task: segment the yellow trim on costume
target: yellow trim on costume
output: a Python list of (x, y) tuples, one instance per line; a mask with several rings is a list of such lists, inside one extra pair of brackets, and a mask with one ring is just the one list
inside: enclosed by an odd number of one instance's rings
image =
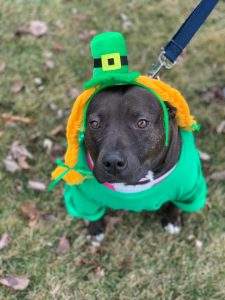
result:
[(176, 108), (176, 118), (178, 126), (183, 128), (187, 130), (191, 130), (192, 129), (192, 125), (196, 124), (196, 122), (193, 116), (191, 115), (189, 107), (185, 99), (179, 91), (167, 84), (162, 81), (157, 79), (153, 79), (147, 76), (140, 76), (135, 80), (139, 83), (155, 91), (162, 99), (163, 100), (167, 102), (172, 106)]
[[(102, 70), (105, 71), (110, 71), (114, 70), (121, 69), (121, 60), (120, 53), (111, 53), (109, 54), (105, 54), (101, 56), (102, 66)], [(112, 59), (113, 59), (114, 63), (113, 64), (109, 64), (109, 60)]]
[[(95, 87), (86, 90), (80, 95), (78, 97), (74, 102), (72, 110), (67, 123), (67, 129), (66, 133), (67, 139), (67, 150), (65, 156), (65, 164), (70, 167), (74, 167), (77, 162), (78, 156), (79, 144), (78, 140), (79, 130), (81, 129), (83, 118), (83, 111), (86, 104), (90, 98), (95, 92), (96, 88)], [(78, 184), (82, 182), (84, 178), (81, 174), (73, 170), (71, 170), (65, 175), (63, 179), (69, 184)], [(56, 178), (65, 171), (64, 167), (58, 166), (52, 173), (52, 179)]]
[[(172, 106), (176, 108), (176, 118), (178, 126), (179, 126), (187, 130), (191, 130), (193, 125), (196, 123), (195, 119), (190, 113), (189, 107), (186, 101), (179, 91), (173, 88), (167, 84), (161, 81), (156, 79), (152, 79), (146, 76), (139, 76), (136, 80), (137, 83), (145, 86), (153, 90), (165, 101), (169, 102)], [(71, 113), (68, 120), (67, 127), (67, 150), (65, 156), (65, 165), (66, 165), (72, 168), (76, 165), (78, 158), (79, 142), (78, 140), (79, 136), (79, 132), (83, 124), (84, 110), (85, 106), (90, 98), (95, 92), (97, 87), (96, 87), (85, 90), (75, 101)], [(82, 182), (85, 178), (79, 173), (74, 170), (70, 170), (63, 178), (68, 184), (78, 184)], [(52, 173), (52, 179), (56, 178), (65, 171), (65, 167), (59, 166)]]

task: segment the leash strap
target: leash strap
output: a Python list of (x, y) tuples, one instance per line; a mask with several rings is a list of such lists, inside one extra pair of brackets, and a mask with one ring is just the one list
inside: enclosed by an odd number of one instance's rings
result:
[(205, 21), (220, 0), (201, 0), (197, 7), (191, 13), (176, 33), (163, 49), (158, 58), (158, 62), (152, 67), (148, 74), (154, 78), (158, 74), (162, 67), (169, 69), (175, 64), (178, 57), (182, 52)]

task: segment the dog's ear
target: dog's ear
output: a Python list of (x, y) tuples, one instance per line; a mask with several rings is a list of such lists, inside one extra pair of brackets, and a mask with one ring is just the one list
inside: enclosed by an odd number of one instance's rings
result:
[(170, 104), (169, 102), (165, 101), (165, 103), (168, 109), (169, 116), (174, 119), (175, 118), (177, 109)]

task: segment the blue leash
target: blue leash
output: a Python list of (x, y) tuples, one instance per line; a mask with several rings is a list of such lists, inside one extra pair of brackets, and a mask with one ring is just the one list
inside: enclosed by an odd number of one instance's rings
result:
[(159, 56), (156, 64), (152, 68), (149, 72), (149, 74), (152, 78), (156, 77), (160, 70), (164, 67), (167, 69), (169, 69), (175, 64), (178, 57), (182, 52), (205, 21), (220, 0), (201, 0), (197, 7), (195, 8), (176, 33), (163, 49)]

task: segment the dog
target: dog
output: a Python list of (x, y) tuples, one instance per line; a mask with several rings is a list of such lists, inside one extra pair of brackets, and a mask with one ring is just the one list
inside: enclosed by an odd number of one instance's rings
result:
[(104, 238), (105, 225), (104, 216), (108, 209), (133, 211), (137, 212), (146, 211), (162, 211), (161, 221), (164, 228), (174, 234), (179, 232), (182, 224), (182, 217), (181, 212), (196, 212), (203, 208), (206, 202), (207, 188), (206, 181), (203, 174), (198, 150), (195, 143), (193, 132), (199, 129), (199, 125), (191, 113), (187, 102), (180, 92), (163, 81), (140, 75), (139, 72), (130, 70), (128, 66), (127, 50), (125, 40), (122, 34), (118, 32), (104, 32), (95, 36), (91, 41), (90, 45), (93, 62), (93, 70), (92, 77), (84, 83), (84, 90), (77, 98), (73, 105), (67, 124), (67, 148), (64, 161), (57, 161), (58, 166), (52, 173), (52, 188), (62, 179), (65, 181), (64, 192), (64, 200), (67, 212), (73, 217), (89, 221), (88, 230), (92, 240), (99, 242)]
[[(100, 183), (108, 182), (114, 184), (122, 184), (125, 186), (135, 186), (145, 184), (149, 180), (141, 181), (139, 180), (149, 174), (156, 179), (164, 175), (175, 166), (179, 158), (181, 146), (181, 140), (178, 127), (175, 118), (176, 109), (167, 103), (167, 107), (169, 112), (170, 142), (167, 148), (164, 142), (163, 113), (158, 100), (151, 94), (142, 87), (131, 85), (122, 85), (107, 88), (95, 95), (88, 107), (87, 114), (87, 127), (85, 137), (85, 146), (93, 161), (93, 174)], [(162, 213), (161, 222), (164, 228), (171, 233), (179, 233), (182, 222), (181, 211), (170, 202), (161, 209)], [(88, 227), (88, 232), (93, 238), (102, 239), (106, 225), (103, 217), (97, 221), (89, 222)]]

